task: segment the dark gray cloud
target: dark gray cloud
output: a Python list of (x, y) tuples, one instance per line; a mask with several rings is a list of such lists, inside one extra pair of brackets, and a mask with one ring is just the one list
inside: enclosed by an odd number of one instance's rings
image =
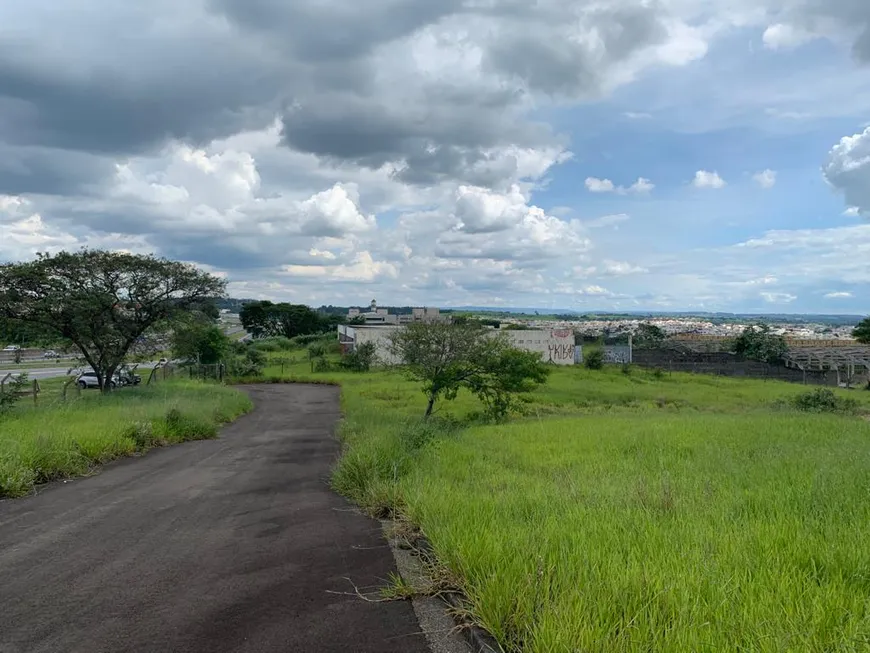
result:
[[(285, 144), (305, 152), (374, 169), (388, 162), (400, 162), (399, 180), (425, 186), (448, 179), (489, 186), (512, 176), (511, 162), (491, 153), (500, 146), (538, 147), (559, 142), (550, 129), (528, 121), (529, 90), (572, 96), (595, 94), (601, 87), (612, 64), (667, 36), (660, 25), (661, 7), (613, 0), (609, 9), (590, 9), (587, 2), (540, 1), (533, 6), (514, 0), (435, 0), (431, 2), (323, 0), (204, 0), (205, 4), (158, 0), (142, 5), (96, 0), (36, 0), (0, 10), (0, 143), (122, 156), (154, 150), (171, 138), (199, 144), (249, 128), (261, 127), (282, 112)], [(454, 70), (440, 59), (462, 47), (483, 61), (473, 69)], [(23, 189), (57, 184), (57, 193), (70, 186), (46, 170), (41, 180), (22, 185)], [(427, 51), (415, 51), (410, 38), (429, 42)]]
[(322, 63), (327, 61), (350, 60), (369, 54), (379, 45), (411, 34), (415, 31), (463, 8), (464, 0), (433, 0), (429, 2), (409, 2), (405, 0), (370, 0), (362, 2), (307, 0), (209, 0), (210, 7), (244, 28), (266, 35), (302, 61)]
[(594, 95), (600, 93), (614, 64), (624, 61), (643, 48), (662, 43), (669, 37), (663, 20), (666, 15), (657, 3), (642, 4), (635, 3), (605, 7), (588, 7), (584, 2), (569, 6), (545, 3), (543, 12), (531, 6), (506, 20), (503, 28), (490, 39), (485, 60), (487, 65), (497, 73), (517, 78), (530, 88), (552, 95), (572, 97)]

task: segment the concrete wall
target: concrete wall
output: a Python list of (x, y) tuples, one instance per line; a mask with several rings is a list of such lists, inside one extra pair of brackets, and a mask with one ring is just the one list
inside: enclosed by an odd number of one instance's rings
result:
[(374, 342), (376, 349), (376, 356), (380, 364), (389, 365), (397, 364), (401, 362), (389, 352), (389, 337), (394, 330), (401, 327), (393, 326), (371, 327), (357, 327), (338, 325), (339, 340), (350, 349), (356, 346), (370, 342)]
[[(493, 335), (500, 333), (505, 334), (516, 348), (539, 353), (542, 361), (562, 365), (574, 365), (574, 339), (572, 330), (565, 330), (492, 331)], [(340, 325), (338, 329), (339, 340), (348, 349), (367, 342), (375, 343), (378, 361), (384, 364), (398, 364), (402, 362), (389, 352), (389, 336), (397, 327), (393, 326), (375, 327), (356, 327)]]
[(515, 347), (527, 351), (539, 352), (542, 361), (562, 365), (574, 365), (575, 350), (573, 330), (568, 329), (555, 329), (553, 330), (504, 330), (500, 331), (507, 336)]

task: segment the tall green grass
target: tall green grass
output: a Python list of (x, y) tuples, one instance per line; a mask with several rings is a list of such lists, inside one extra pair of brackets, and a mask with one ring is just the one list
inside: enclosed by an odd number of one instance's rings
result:
[(35, 408), (25, 400), (9, 415), (0, 419), (0, 497), (13, 497), (28, 493), (35, 484), (58, 478), (84, 474), (97, 464), (158, 445), (217, 436), (217, 425), (230, 421), (251, 409), (252, 404), (245, 394), (231, 388), (193, 381), (177, 380), (146, 387), (125, 388), (105, 396), (95, 392), (84, 392), (77, 399), (75, 391), (71, 391), (68, 402), (61, 402), (55, 397), (42, 397)]
[[(289, 372), (296, 380), (316, 379), (342, 383), (344, 455), (333, 473), (333, 486), (377, 515), (400, 513), (418, 525), (430, 539), (438, 559), (467, 595), (472, 613), (508, 651), (543, 653), (570, 651), (870, 651), (870, 453), (870, 424), (860, 418), (801, 414), (790, 408), (807, 387), (779, 382), (675, 374), (658, 377), (650, 371), (557, 369), (547, 384), (525, 399), (523, 413), (507, 424), (480, 424), (475, 399), (463, 395), (442, 409), (436, 422), (420, 427), (425, 397), (397, 373), (311, 375), (303, 368)], [(865, 413), (870, 405), (870, 393), (837, 391), (837, 396), (854, 398)]]
[(437, 442), (402, 481), (398, 493), (410, 518), (422, 526), (440, 560), (460, 579), (475, 615), (509, 651), (545, 652), (580, 651), (858, 651), (870, 648), (870, 484), (870, 423), (840, 417), (779, 414), (739, 416), (721, 415), (592, 417), (473, 428), (455, 438)]

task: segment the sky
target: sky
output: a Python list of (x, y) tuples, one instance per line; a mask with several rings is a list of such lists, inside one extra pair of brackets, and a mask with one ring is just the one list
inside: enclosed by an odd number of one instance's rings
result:
[(0, 3), (0, 262), (26, 260), (38, 253), (92, 247), (149, 253), (194, 263), (227, 279), (231, 296), (313, 304), (360, 305), (506, 306), (621, 311), (706, 311), (861, 314), (870, 312), (870, 2), (863, 0), (543, 0), (153, 0), (139, 3), (108, 0), (33, 0)]

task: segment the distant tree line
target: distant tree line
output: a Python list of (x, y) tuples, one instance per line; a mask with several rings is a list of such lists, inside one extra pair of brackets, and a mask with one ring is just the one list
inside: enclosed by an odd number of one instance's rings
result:
[(285, 303), (274, 303), (270, 301), (253, 301), (242, 306), (239, 315), (242, 326), (255, 338), (282, 336), (288, 338), (329, 332), (334, 330), (337, 325), (348, 322), (346, 311), (342, 314), (316, 311), (306, 305)]

